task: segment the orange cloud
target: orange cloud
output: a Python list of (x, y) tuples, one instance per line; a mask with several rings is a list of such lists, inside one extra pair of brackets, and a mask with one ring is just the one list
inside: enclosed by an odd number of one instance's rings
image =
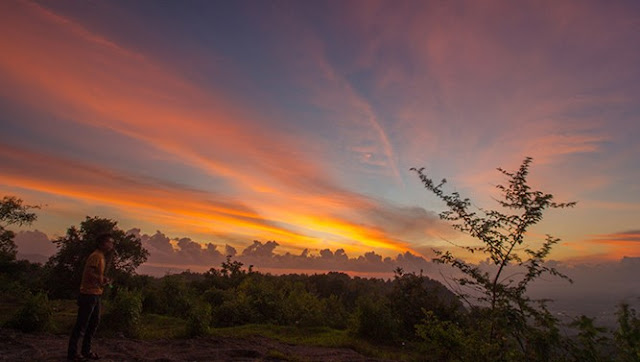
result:
[(596, 238), (579, 242), (564, 243), (564, 246), (573, 250), (572, 254), (578, 256), (572, 256), (566, 259), (569, 262), (578, 263), (600, 261), (617, 261), (627, 257), (634, 258), (640, 256), (640, 230), (631, 230), (629, 231), (607, 234), (597, 235)]
[[(228, 236), (242, 237), (248, 240), (256, 238), (278, 240), (286, 246), (304, 245), (309, 248), (343, 247), (348, 250), (362, 252), (375, 248), (394, 252), (411, 250), (407, 242), (398, 240), (373, 226), (359, 224), (343, 219), (339, 219), (323, 213), (346, 209), (349, 200), (307, 199), (308, 203), (264, 203), (259, 207), (269, 211), (264, 215), (224, 195), (184, 188), (177, 185), (125, 174), (67, 159), (61, 159), (20, 149), (0, 145), (0, 162), (3, 166), (3, 183), (23, 188), (111, 206), (121, 210), (131, 217), (151, 223), (172, 226), (179, 231), (218, 235), (223, 240)], [(354, 197), (352, 207), (372, 208), (361, 201)], [(322, 205), (326, 209), (314, 210), (309, 206)]]

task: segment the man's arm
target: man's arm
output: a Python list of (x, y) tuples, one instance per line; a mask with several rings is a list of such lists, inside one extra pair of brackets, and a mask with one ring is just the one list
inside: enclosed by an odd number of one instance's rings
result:
[(100, 269), (98, 265), (93, 265), (88, 267), (88, 276), (90, 279), (90, 284), (97, 286), (101, 286), (104, 285), (104, 278), (103, 274)]
[(88, 275), (90, 284), (99, 287), (101, 287), (110, 282), (110, 279), (104, 276), (104, 261), (93, 255), (87, 262), (87, 271)]

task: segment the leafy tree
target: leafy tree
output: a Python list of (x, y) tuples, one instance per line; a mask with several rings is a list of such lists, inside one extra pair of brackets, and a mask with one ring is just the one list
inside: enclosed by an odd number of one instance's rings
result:
[(25, 332), (45, 331), (52, 326), (53, 321), (52, 317), (53, 311), (51, 304), (46, 294), (41, 292), (39, 293), (27, 295), (25, 303), (17, 313), (12, 318), (8, 323), (8, 326)]
[(8, 262), (14, 261), (17, 253), (17, 248), (13, 240), (15, 233), (5, 228), (11, 225), (28, 225), (37, 219), (36, 213), (30, 212), (30, 210), (39, 208), (38, 206), (24, 205), (21, 199), (11, 196), (4, 196), (0, 202), (0, 264), (4, 265)]
[(606, 332), (606, 328), (598, 327), (594, 324), (594, 319), (583, 315), (582, 315), (573, 321), (570, 326), (578, 329), (577, 343), (572, 343), (571, 350), (574, 358), (579, 361), (593, 361), (593, 362), (606, 360), (602, 354), (598, 347), (608, 340), (603, 334)]
[[(556, 320), (546, 309), (543, 301), (532, 300), (526, 293), (530, 283), (545, 274), (568, 278), (544, 263), (552, 248), (560, 239), (547, 235), (538, 251), (525, 247), (524, 255), (518, 253), (530, 228), (542, 220), (544, 211), (553, 208), (564, 208), (574, 206), (574, 202), (556, 203), (552, 195), (531, 189), (527, 181), (531, 158), (526, 158), (515, 173), (497, 169), (508, 178), (508, 184), (496, 186), (503, 196), (498, 202), (501, 210), (472, 209), (472, 203), (468, 198), (464, 198), (457, 192), (447, 193), (442, 189), (447, 180), (436, 183), (424, 173), (424, 169), (413, 168), (426, 188), (445, 203), (448, 209), (440, 214), (441, 219), (453, 222), (454, 228), (479, 240), (482, 244), (478, 247), (462, 247), (468, 252), (486, 254), (495, 270), (483, 270), (478, 266), (464, 261), (456, 257), (449, 251), (435, 251), (438, 257), (433, 261), (450, 265), (462, 272), (463, 276), (454, 280), (462, 287), (471, 288), (475, 294), (461, 291), (460, 295), (468, 302), (476, 297), (480, 305), (487, 306), (487, 329), (483, 336), (488, 351), (495, 354), (490, 359), (499, 360), (511, 357), (507, 355), (515, 349), (521, 354), (521, 358), (538, 358), (539, 348), (535, 343), (541, 333), (557, 335)], [(505, 277), (504, 273), (509, 266), (514, 266), (523, 271), (521, 278)]]
[(444, 285), (421, 274), (409, 273), (404, 273), (400, 267), (395, 272), (392, 290), (389, 297), (393, 311), (401, 322), (402, 332), (409, 336), (415, 335), (415, 325), (421, 322), (424, 318), (424, 311), (434, 311), (437, 317), (448, 320), (453, 320), (459, 312), (463, 310), (462, 305), (457, 296), (447, 289)]
[(635, 309), (630, 308), (628, 304), (622, 303), (617, 311), (618, 321), (618, 328), (614, 333), (615, 341), (619, 351), (621, 360), (627, 362), (635, 362), (640, 361), (640, 320), (637, 315)]
[(286, 320), (291, 324), (302, 326), (320, 326), (325, 324), (327, 317), (322, 315), (324, 311), (322, 301), (313, 294), (308, 292), (302, 282), (297, 282), (292, 285), (287, 295), (284, 299), (283, 306)]
[(416, 325), (416, 334), (425, 340), (425, 360), (430, 361), (442, 361), (459, 360), (464, 361), (466, 356), (470, 356), (479, 351), (477, 343), (478, 338), (470, 338), (469, 333), (473, 333), (473, 329), (466, 328), (452, 321), (441, 321), (434, 312), (423, 309), (424, 316), (422, 323)]
[(187, 283), (183, 274), (177, 274), (173, 275), (167, 275), (162, 280), (160, 292), (161, 300), (166, 313), (178, 317), (186, 317), (190, 307), (196, 297)]
[(388, 344), (392, 344), (396, 342), (398, 337), (397, 332), (399, 329), (399, 322), (394, 317), (392, 311), (386, 298), (373, 298), (369, 296), (361, 296), (356, 303), (356, 309), (349, 322), (349, 331), (356, 336), (374, 342)]
[(138, 337), (140, 333), (141, 329), (142, 303), (142, 296), (140, 292), (134, 291), (130, 291), (126, 289), (120, 289), (111, 302), (108, 303), (107, 310), (103, 318), (103, 323), (107, 329), (116, 332), (120, 332), (129, 337)]
[(132, 274), (138, 266), (147, 260), (148, 251), (142, 247), (141, 240), (133, 235), (128, 235), (117, 227), (117, 222), (109, 219), (96, 217), (87, 217), (80, 225), (79, 229), (73, 226), (68, 229), (66, 235), (54, 241), (58, 247), (57, 253), (50, 258), (46, 265), (49, 273), (49, 284), (51, 294), (56, 297), (69, 298), (75, 294), (79, 287), (85, 260), (97, 248), (97, 237), (106, 233), (111, 234), (114, 240), (114, 250), (108, 257), (106, 273), (111, 274), (117, 284), (120, 279), (125, 279)]

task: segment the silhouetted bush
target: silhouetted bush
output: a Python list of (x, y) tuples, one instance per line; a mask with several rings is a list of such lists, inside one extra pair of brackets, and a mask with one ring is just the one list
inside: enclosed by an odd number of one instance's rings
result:
[(209, 332), (209, 328), (212, 320), (212, 308), (210, 304), (203, 301), (194, 301), (191, 306), (188, 312), (187, 319), (187, 333), (190, 337), (206, 335)]
[(618, 328), (614, 334), (615, 341), (622, 361), (640, 361), (640, 320), (637, 315), (635, 309), (630, 308), (628, 304), (624, 303), (620, 305), (616, 314), (618, 318)]
[(340, 298), (335, 295), (330, 295), (329, 297), (322, 300), (322, 308), (323, 310), (322, 315), (324, 319), (324, 324), (329, 327), (337, 329), (343, 329), (347, 328), (347, 323), (349, 318), (349, 314)]
[(350, 321), (349, 330), (355, 335), (370, 341), (389, 344), (397, 340), (397, 333), (400, 323), (394, 319), (391, 310), (383, 298), (374, 298), (364, 297), (357, 300), (356, 310)]
[(178, 317), (186, 318), (193, 297), (187, 283), (181, 274), (165, 276), (162, 280), (159, 303), (164, 307), (163, 313)]
[(302, 283), (295, 283), (292, 289), (284, 300), (284, 306), (283, 306), (287, 324), (305, 326), (321, 326), (325, 325), (325, 317), (323, 314), (323, 303), (315, 296), (307, 291)]
[(53, 311), (47, 295), (43, 293), (38, 293), (34, 295), (29, 294), (25, 303), (7, 324), (9, 327), (20, 330), (24, 332), (34, 332), (46, 330), (52, 326), (52, 313)]
[(203, 296), (204, 300), (213, 306), (218, 306), (222, 304), (224, 302), (225, 298), (225, 291), (217, 288), (215, 287), (211, 287), (204, 292)]
[(245, 304), (245, 308), (248, 309), (247, 319), (249, 323), (282, 323), (283, 319), (283, 299), (281, 290), (273, 283), (273, 278), (269, 277), (255, 275), (251, 275), (243, 280), (236, 290), (237, 294)]
[(142, 311), (142, 297), (140, 293), (135, 291), (130, 291), (126, 289), (120, 289), (114, 298), (108, 305), (107, 311), (102, 319), (106, 329), (116, 332), (120, 332), (129, 337), (136, 337), (139, 333)]
[(230, 298), (224, 301), (221, 305), (214, 308), (212, 314), (212, 325), (216, 327), (226, 327), (240, 325), (248, 323), (255, 319), (253, 316), (254, 311), (250, 308), (245, 295), (243, 294), (239, 294), (234, 298)]

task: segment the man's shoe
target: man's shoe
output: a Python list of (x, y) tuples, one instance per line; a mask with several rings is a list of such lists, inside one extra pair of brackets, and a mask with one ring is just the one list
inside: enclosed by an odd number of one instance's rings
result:
[(91, 360), (98, 360), (101, 358), (97, 353), (93, 352), (89, 352), (88, 354), (84, 354), (83, 356), (84, 360), (82, 361)]

